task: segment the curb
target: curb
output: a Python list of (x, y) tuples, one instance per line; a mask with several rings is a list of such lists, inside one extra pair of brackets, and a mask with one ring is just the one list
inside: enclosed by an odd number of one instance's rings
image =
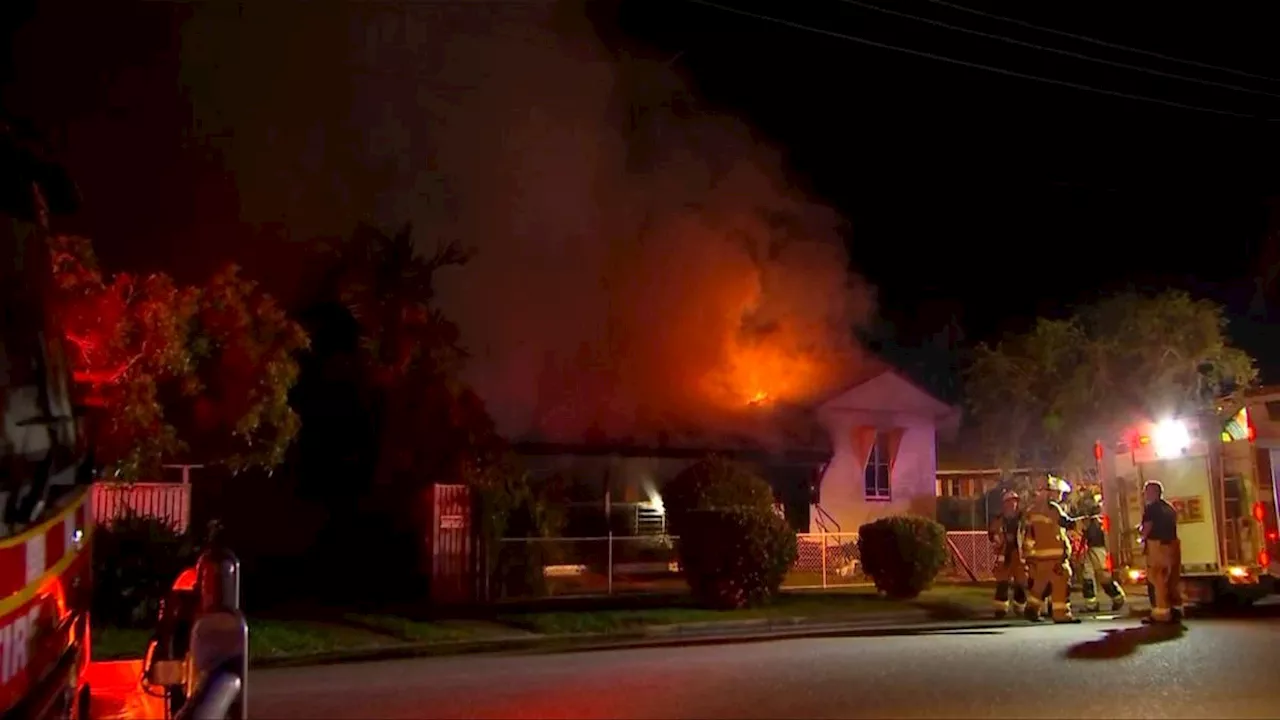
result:
[(860, 615), (857, 620), (834, 621), (800, 617), (676, 624), (612, 633), (589, 633), (554, 635), (538, 635), (489, 640), (423, 643), (411, 643), (381, 648), (259, 659), (250, 663), (253, 669), (268, 669), (383, 661), (458, 655), (518, 653), (554, 653), (650, 647), (668, 647), (751, 642), (812, 636), (847, 636), (940, 630), (985, 629), (1007, 627), (1014, 623), (1007, 621), (973, 619), (945, 621), (935, 621), (927, 610)]
[(926, 623), (935, 617), (929, 610), (917, 610), (859, 614), (856, 619), (839, 620), (821, 619), (809, 617), (780, 617), (733, 621), (713, 621), (654, 626), (646, 627), (642, 635), (653, 638), (664, 638), (674, 636), (688, 636), (734, 634), (742, 632), (774, 632), (794, 630), (806, 627), (831, 626)]

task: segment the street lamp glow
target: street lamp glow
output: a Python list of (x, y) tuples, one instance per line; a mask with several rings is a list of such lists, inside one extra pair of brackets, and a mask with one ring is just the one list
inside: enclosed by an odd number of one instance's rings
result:
[(1152, 443), (1156, 456), (1160, 458), (1169, 458), (1181, 456), (1191, 444), (1190, 434), (1185, 422), (1178, 420), (1169, 419), (1162, 421), (1155, 426), (1152, 435)]

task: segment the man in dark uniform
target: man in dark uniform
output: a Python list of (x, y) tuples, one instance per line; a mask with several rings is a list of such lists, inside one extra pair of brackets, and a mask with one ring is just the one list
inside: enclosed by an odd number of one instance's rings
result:
[(1153, 600), (1150, 618), (1143, 622), (1156, 623), (1176, 623), (1181, 621), (1183, 612), (1180, 588), (1181, 551), (1177, 531), (1177, 516), (1174, 507), (1163, 499), (1163, 484), (1152, 480), (1144, 485), (1144, 499), (1146, 503), (1141, 526), (1141, 532), (1147, 560), (1147, 581), (1152, 590)]

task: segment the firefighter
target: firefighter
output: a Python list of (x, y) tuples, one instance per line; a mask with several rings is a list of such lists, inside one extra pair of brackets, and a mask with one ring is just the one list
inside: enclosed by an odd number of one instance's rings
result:
[(1027, 573), (1021, 550), (1021, 532), (1024, 515), (1020, 508), (1020, 498), (1016, 492), (1008, 491), (1002, 495), (1002, 510), (999, 516), (993, 519), (989, 527), (989, 537), (992, 543), (995, 557), (994, 574), (996, 581), (994, 601), (996, 618), (1004, 618), (1010, 610), (1010, 591), (1012, 582), (1012, 608), (1015, 613), (1022, 614), (1026, 608)]
[(1153, 596), (1151, 616), (1143, 622), (1154, 623), (1179, 623), (1183, 615), (1180, 587), (1181, 549), (1177, 533), (1177, 514), (1173, 506), (1163, 499), (1163, 485), (1157, 481), (1149, 481), (1144, 486), (1144, 499), (1146, 504), (1141, 525), (1141, 535), (1147, 560), (1147, 580)]
[(1029, 621), (1038, 621), (1044, 609), (1045, 599), (1049, 600), (1050, 615), (1055, 623), (1072, 623), (1079, 622), (1072, 614), (1068, 600), (1071, 571), (1068, 557), (1070, 546), (1065, 530), (1074, 523), (1062, 508), (1061, 497), (1070, 490), (1070, 485), (1060, 478), (1049, 474), (1035, 493), (1035, 502), (1024, 517), (1024, 556), (1027, 562), (1030, 581), (1025, 615)]
[(1099, 586), (1111, 600), (1111, 608), (1113, 612), (1120, 610), (1126, 602), (1126, 596), (1108, 567), (1105, 530), (1098, 512), (1101, 506), (1102, 497), (1099, 493), (1092, 496), (1093, 507), (1089, 509), (1090, 513), (1081, 519), (1085, 548), (1082, 569), (1082, 588), (1086, 612), (1097, 612), (1100, 608), (1097, 592)]

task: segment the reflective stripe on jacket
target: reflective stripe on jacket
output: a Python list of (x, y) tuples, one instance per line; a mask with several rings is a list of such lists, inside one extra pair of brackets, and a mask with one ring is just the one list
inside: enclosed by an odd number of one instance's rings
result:
[(1044, 502), (1036, 504), (1026, 515), (1024, 555), (1027, 559), (1058, 560), (1067, 558), (1071, 546), (1063, 527), (1062, 512), (1057, 506)]

